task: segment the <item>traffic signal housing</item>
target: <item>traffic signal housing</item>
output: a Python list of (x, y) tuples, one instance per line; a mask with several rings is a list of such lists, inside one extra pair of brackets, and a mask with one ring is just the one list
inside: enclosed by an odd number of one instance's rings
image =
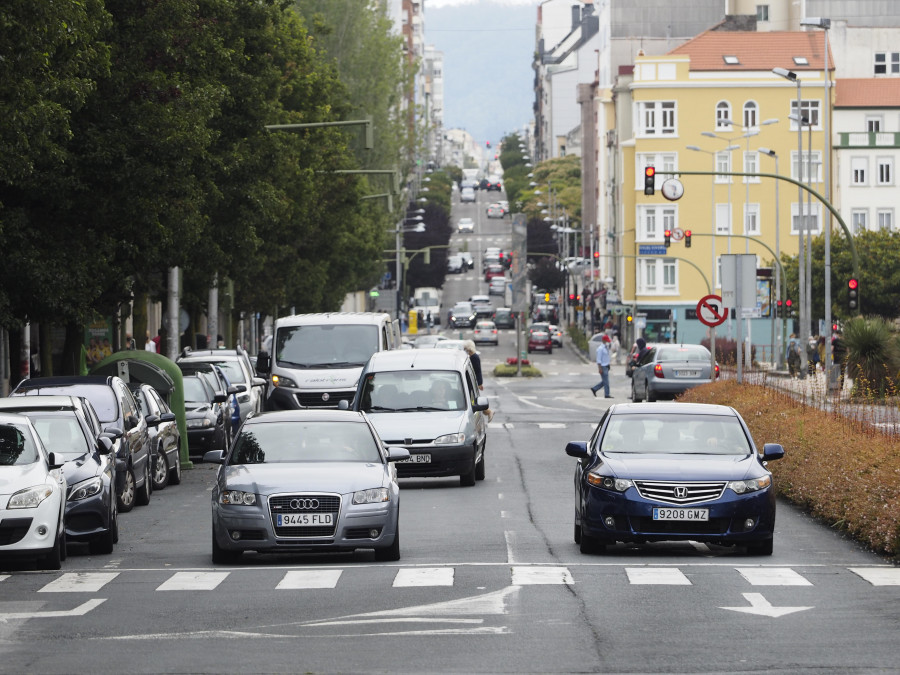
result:
[(690, 248), (691, 246), (691, 238), (692, 234), (691, 230), (685, 230), (685, 236), (684, 234), (685, 244), (685, 248)]
[(848, 282), (848, 309), (852, 312), (858, 311), (859, 306), (859, 283), (857, 278), (851, 278)]
[(647, 166), (644, 171), (644, 195), (655, 195), (655, 166)]
[(671, 242), (671, 230), (667, 229), (664, 232), (664, 243), (667, 250), (670, 246)]
[(776, 301), (776, 318), (784, 318), (784, 306), (783, 301), (780, 299)]
[(786, 318), (791, 318), (793, 311), (793, 303), (791, 299), (786, 299), (784, 305), (784, 313)]

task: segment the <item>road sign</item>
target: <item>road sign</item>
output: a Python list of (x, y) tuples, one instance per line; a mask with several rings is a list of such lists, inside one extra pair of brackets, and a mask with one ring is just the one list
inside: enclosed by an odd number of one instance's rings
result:
[(698, 303), (696, 309), (698, 319), (704, 324), (708, 326), (713, 327), (720, 325), (725, 322), (728, 314), (724, 307), (721, 297), (712, 294), (703, 297)]
[(684, 237), (684, 230), (680, 228), (676, 228), (671, 231), (671, 239), (674, 241), (681, 241)]

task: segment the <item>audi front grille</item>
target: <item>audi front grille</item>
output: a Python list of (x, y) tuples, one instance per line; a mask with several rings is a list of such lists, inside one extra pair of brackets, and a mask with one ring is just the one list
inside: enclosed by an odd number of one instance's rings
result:
[(719, 499), (722, 495), (727, 483), (723, 481), (705, 482), (661, 481), (635, 480), (634, 484), (642, 498), (658, 502), (682, 506)]
[[(269, 497), (269, 510), (273, 528), (277, 537), (304, 538), (333, 538), (338, 524), (341, 501), (340, 495), (334, 494), (310, 493), (273, 495)], [(277, 526), (277, 514), (299, 514), (302, 513), (333, 513), (332, 526)]]

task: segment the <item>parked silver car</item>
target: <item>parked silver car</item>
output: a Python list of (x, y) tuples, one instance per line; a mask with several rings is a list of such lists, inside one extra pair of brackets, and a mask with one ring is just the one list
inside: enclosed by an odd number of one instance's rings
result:
[[(661, 343), (648, 345), (650, 348), (634, 369), (632, 376), (632, 401), (637, 402), (645, 399), (651, 402), (663, 397), (674, 397), (690, 388), (710, 382), (711, 356), (709, 350), (702, 345), (690, 344), (671, 344)], [(714, 373), (718, 378), (719, 370), (716, 364)]]
[(409, 453), (403, 448), (386, 448), (364, 414), (332, 409), (310, 409), (260, 413), (247, 419), (227, 456), (221, 449), (205, 453), (203, 461), (221, 464), (212, 493), (212, 557), (214, 564), (236, 563), (245, 551), (271, 552), (352, 551), (358, 548), (374, 549), (376, 560), (399, 560), (399, 489), (393, 462), (408, 459)]

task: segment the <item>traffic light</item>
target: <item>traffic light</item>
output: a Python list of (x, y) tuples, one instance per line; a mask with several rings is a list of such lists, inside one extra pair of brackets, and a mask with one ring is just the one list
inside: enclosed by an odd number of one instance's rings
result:
[(629, 325), (630, 324), (633, 322), (633, 317), (630, 312), (626, 316), (626, 321)]
[(783, 301), (779, 299), (776, 303), (776, 318), (784, 318), (784, 312)]
[(573, 292), (568, 295), (568, 304), (570, 305), (574, 305), (576, 300), (576, 296)]
[(671, 230), (667, 229), (664, 232), (664, 239), (665, 247), (669, 249), (671, 242)]
[(851, 278), (848, 282), (848, 309), (854, 313), (859, 307), (858, 297), (859, 289), (859, 281), (855, 278)]
[(792, 317), (793, 309), (793, 304), (791, 299), (786, 299), (785, 302), (784, 313), (786, 318)]
[(646, 166), (644, 173), (644, 195), (654, 195), (655, 191), (655, 166)]
[(550, 294), (549, 293), (545, 293), (544, 298), (545, 302), (549, 302), (550, 298)]
[(489, 148), (491, 147), (491, 145), (490, 141), (486, 141), (486, 147)]
[(685, 243), (685, 248), (690, 248), (691, 246), (691, 237), (692, 233), (691, 230), (685, 230), (685, 237), (684, 235)]

